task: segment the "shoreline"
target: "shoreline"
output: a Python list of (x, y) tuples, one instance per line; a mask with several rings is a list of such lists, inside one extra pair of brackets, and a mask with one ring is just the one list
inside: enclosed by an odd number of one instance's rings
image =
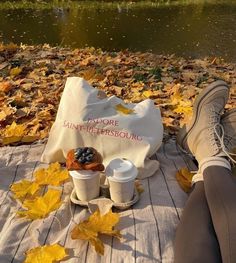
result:
[(83, 77), (94, 87), (104, 91), (108, 96), (115, 95), (127, 102), (137, 103), (146, 99), (152, 99), (156, 106), (160, 108), (166, 134), (175, 135), (181, 125), (188, 121), (191, 117), (192, 104), (196, 95), (210, 83), (217, 79), (223, 79), (230, 85), (231, 89), (230, 99), (226, 107), (228, 109), (235, 107), (236, 103), (236, 64), (226, 62), (222, 59), (210, 57), (199, 59), (187, 59), (173, 55), (159, 55), (151, 53), (132, 52), (127, 50), (116, 52), (108, 52), (93, 48), (78, 49), (51, 47), (47, 44), (34, 46), (23, 45), (19, 46), (13, 44), (5, 45), (0, 45), (0, 134), (1, 139), (8, 136), (7, 129), (13, 122), (25, 128), (24, 133), (28, 136), (34, 136), (34, 140), (46, 138), (52, 124), (55, 119), (60, 99), (67, 77), (74, 76)]
[(142, 1), (106, 1), (102, 2), (98, 1), (63, 1), (53, 0), (48, 2), (40, 1), (42, 2), (23, 1), (1, 1), (0, 10), (28, 9), (42, 10), (51, 9), (55, 8), (68, 10), (71, 9), (109, 9), (113, 10), (118, 8), (121, 9), (158, 8), (162, 8), (175, 6), (198, 5), (209, 5), (222, 4), (226, 5), (228, 4), (232, 5), (236, 5), (236, 2), (232, 0), (197, 0), (199, 1), (194, 0), (170, 1), (166, 0), (146, 1), (140, 0)]

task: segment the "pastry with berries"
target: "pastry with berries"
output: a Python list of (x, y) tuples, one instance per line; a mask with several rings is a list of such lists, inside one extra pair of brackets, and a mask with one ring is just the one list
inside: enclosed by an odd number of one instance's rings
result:
[(97, 150), (91, 147), (78, 147), (80, 148), (72, 149), (68, 152), (66, 162), (66, 166), (68, 170), (87, 170), (98, 171), (102, 171), (104, 170), (104, 166), (102, 163), (102, 157), (97, 151)]

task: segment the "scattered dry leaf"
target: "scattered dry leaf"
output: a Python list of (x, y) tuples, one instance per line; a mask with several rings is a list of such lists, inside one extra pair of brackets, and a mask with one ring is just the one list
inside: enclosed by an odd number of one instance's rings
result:
[(67, 255), (65, 248), (60, 245), (56, 244), (52, 244), (54, 245), (47, 245), (38, 247), (31, 249), (26, 252), (26, 258), (24, 262), (25, 263), (53, 263), (64, 259)]
[[(40, 136), (35, 136), (31, 135), (33, 136), (29, 135), (25, 135), (27, 136), (23, 136), (20, 141), (24, 143), (30, 143), (35, 141), (40, 138), (38, 137)], [(9, 142), (6, 143), (6, 139), (5, 141), (5, 145), (6, 144), (9, 144)]]
[(34, 220), (36, 219), (45, 218), (51, 212), (59, 208), (61, 204), (60, 198), (61, 192), (62, 191), (51, 189), (50, 189), (42, 196), (34, 198), (36, 199), (30, 200), (26, 200), (24, 201), (22, 206), (28, 210), (16, 212), (21, 217), (25, 217), (28, 219)]
[(32, 142), (39, 138), (37, 137), (39, 136), (27, 135), (26, 136), (27, 129), (26, 131), (26, 126), (23, 124), (16, 124), (16, 122), (11, 123), (13, 124), (7, 126), (5, 130), (1, 134), (3, 138), (1, 142), (5, 145), (11, 144), (17, 142)]
[(7, 126), (7, 127), (4, 132), (4, 135), (7, 137), (14, 137), (14, 136), (18, 137), (22, 137), (24, 134), (25, 130), (25, 126), (23, 124), (21, 125), (17, 125), (16, 122), (13, 122), (11, 125)]
[(88, 219), (75, 226), (71, 233), (71, 238), (74, 239), (78, 239), (87, 240), (89, 241), (91, 245), (95, 247), (96, 252), (102, 255), (104, 254), (104, 245), (100, 239), (99, 240), (98, 234), (104, 234), (112, 236), (119, 238), (121, 238), (121, 235), (119, 230), (114, 230), (114, 226), (119, 222), (119, 214), (115, 213), (114, 213), (110, 210), (109, 212), (102, 216), (100, 214), (99, 210), (98, 210), (92, 214)]
[(191, 188), (191, 183), (193, 175), (188, 169), (189, 168), (185, 167), (177, 171), (176, 176), (176, 178), (180, 186), (185, 192), (189, 192)]
[(50, 164), (48, 168), (43, 168), (39, 169), (36, 171), (34, 173), (35, 180), (38, 185), (49, 185), (58, 186), (68, 179), (69, 177), (68, 170), (66, 169), (62, 169), (60, 164), (57, 162), (55, 163)]
[(143, 94), (145, 97), (150, 98), (152, 95), (152, 91), (150, 90), (146, 90), (148, 91), (144, 91)]
[(16, 109), (9, 106), (3, 106), (0, 111), (0, 121), (2, 121), (6, 119), (8, 117), (16, 112)]
[(153, 99), (157, 98), (162, 95), (162, 92), (158, 90), (157, 91), (147, 90), (143, 92), (144, 97), (148, 98)]
[(173, 111), (177, 113), (180, 113), (186, 115), (192, 115), (192, 105), (191, 101), (186, 101), (180, 100), (177, 105), (174, 109)]
[(3, 134), (3, 144), (8, 144), (20, 141), (24, 135), (25, 131), (25, 125), (17, 125), (14, 121), (12, 124), (7, 126)]
[(4, 92), (5, 93), (9, 92), (12, 88), (13, 87), (11, 83), (8, 81), (4, 81), (6, 82), (1, 82), (0, 85), (0, 91)]
[(12, 184), (12, 186), (10, 188), (13, 193), (14, 193), (14, 197), (21, 200), (27, 195), (32, 196), (34, 196), (39, 189), (39, 185), (37, 183), (26, 180), (20, 180), (22, 181)]
[(10, 76), (14, 76), (12, 77), (19, 75), (22, 71), (23, 70), (19, 67), (14, 67), (16, 68), (12, 68), (10, 71)]
[(115, 108), (117, 111), (117, 112), (127, 115), (134, 113), (134, 110), (130, 109), (126, 107), (121, 104), (119, 104), (115, 106)]
[[(17, 124), (26, 126), (24, 136), (29, 135), (34, 137), (22, 139), (28, 142), (46, 138), (55, 119), (62, 92), (64, 88), (66, 77), (75, 76), (81, 76), (86, 78), (92, 86), (103, 92), (103, 94), (98, 93), (98, 97), (102, 99), (106, 93), (108, 97), (115, 94), (127, 103), (138, 103), (147, 98), (154, 99), (156, 105), (161, 110), (166, 133), (176, 134), (180, 126), (189, 120), (190, 105), (184, 105), (178, 102), (192, 101), (199, 92), (216, 79), (225, 79), (231, 87), (231, 95), (225, 108), (229, 109), (235, 107), (236, 98), (234, 90), (236, 75), (235, 65), (218, 58), (207, 57), (203, 59), (186, 59), (170, 55), (158, 55), (150, 53), (136, 53), (128, 51), (114, 52), (105, 52), (95, 48), (73, 49), (58, 47), (50, 47), (49, 45), (33, 46), (9, 44), (5, 45), (0, 43), (0, 124), (1, 142), (4, 137), (5, 129), (15, 120)], [(4, 144), (22, 144), (21, 138), (7, 138)], [(3, 111), (3, 107), (8, 108), (16, 108), (16, 112)], [(129, 114), (133, 112), (121, 109), (120, 114)], [(10, 71), (8, 67), (14, 67)], [(171, 110), (172, 114), (168, 115)]]

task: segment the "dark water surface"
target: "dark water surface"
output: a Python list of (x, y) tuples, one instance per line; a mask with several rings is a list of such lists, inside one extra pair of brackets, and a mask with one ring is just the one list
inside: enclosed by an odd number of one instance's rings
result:
[(208, 56), (220, 56), (229, 61), (236, 62), (236, 4), (197, 4), (199, 5), (175, 6), (156, 8), (143, 8), (121, 9), (118, 5), (116, 10), (102, 9), (85, 10), (75, 9), (61, 9), (57, 8), (50, 10), (31, 10), (27, 9), (11, 10), (0, 10), (0, 41), (7, 42), (12, 41), (16, 43), (33, 44), (49, 43), (51, 45), (58, 45), (75, 47), (82, 48), (80, 47), (92, 46), (110, 51), (114, 50), (129, 49), (135, 51), (151, 51), (160, 54), (169, 54), (174, 53), (181, 56), (201, 57)]

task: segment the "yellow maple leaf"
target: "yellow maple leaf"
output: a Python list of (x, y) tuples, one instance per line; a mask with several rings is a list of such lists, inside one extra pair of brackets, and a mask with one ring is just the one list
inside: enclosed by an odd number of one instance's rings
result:
[(22, 72), (22, 68), (18, 67), (14, 67), (16, 68), (12, 68), (10, 71), (10, 76), (14, 76), (13, 77), (18, 75)]
[(52, 244), (54, 245), (49, 245), (41, 246), (31, 249), (30, 250), (26, 252), (26, 258), (24, 262), (25, 263), (53, 263), (63, 259), (67, 256), (67, 254), (65, 250), (65, 248), (60, 245), (56, 244)]
[(22, 124), (19, 124), (19, 125), (14, 122), (12, 124), (7, 126), (5, 130), (3, 132), (3, 144), (8, 144), (20, 141), (24, 135), (26, 127)]
[(2, 143), (5, 145), (11, 144), (14, 143), (21, 141), (22, 137), (20, 136), (14, 136), (10, 137), (5, 137), (2, 139)]
[(21, 139), (21, 143), (22, 142), (28, 143), (36, 141), (38, 138), (39, 140), (39, 136), (35, 135), (36, 136), (32, 135), (25, 135), (27, 136), (23, 136)]
[(5, 93), (9, 92), (13, 87), (11, 83), (7, 81), (3, 82), (1, 82), (0, 85), (0, 91), (3, 91)]
[(143, 95), (148, 98), (149, 98), (153, 95), (153, 91), (149, 90), (145, 91), (144, 90)]
[(22, 206), (29, 210), (21, 211), (17, 212), (19, 216), (28, 218), (33, 220), (46, 217), (49, 213), (59, 208), (61, 204), (60, 198), (61, 192), (62, 191), (51, 189), (49, 189), (44, 196), (36, 197), (36, 198), (32, 200), (26, 200), (24, 201)]
[(177, 91), (173, 96), (172, 94), (170, 101), (171, 99), (171, 104), (173, 108), (173, 112), (177, 113), (182, 114), (185, 121), (189, 120), (191, 118), (192, 114), (192, 101), (190, 100), (188, 100), (182, 97), (179, 91)]
[(38, 113), (37, 114), (37, 118), (40, 119), (50, 120), (52, 116), (49, 109), (45, 110), (43, 110)]
[(26, 180), (25, 181), (24, 179), (19, 182), (12, 184), (12, 186), (10, 188), (13, 193), (14, 193), (14, 197), (20, 199), (20, 200), (27, 195), (28, 195), (32, 196), (36, 194), (36, 193), (39, 189), (40, 188), (38, 184), (37, 183)]
[(17, 142), (23, 142), (28, 143), (36, 141), (39, 137), (40, 136), (31, 136), (27, 135), (25, 136), (15, 136), (7, 137), (3, 137), (3, 140), (2, 141), (4, 145), (5, 145)]
[(134, 110), (130, 109), (126, 107), (121, 104), (119, 104), (115, 106), (115, 108), (117, 112), (122, 113), (126, 115), (134, 113)]
[[(16, 124), (16, 122), (11, 123), (13, 124), (7, 126), (5, 130), (3, 130), (2, 135), (3, 139), (2, 140), (3, 144), (6, 145), (17, 142), (23, 142), (27, 143), (32, 142), (38, 139), (40, 137), (37, 135), (25, 135), (26, 131), (27, 132), (26, 128), (28, 128), (23, 124)], [(1, 118), (1, 113), (0, 116)]]
[(177, 113), (180, 113), (186, 115), (192, 115), (192, 106), (191, 102), (182, 102), (180, 103), (179, 103), (173, 111)]
[(156, 91), (150, 90), (146, 90), (148, 91), (144, 91), (143, 94), (146, 98), (154, 99), (159, 97), (162, 93), (160, 90), (154, 90)]
[(182, 99), (182, 97), (179, 91), (175, 93), (170, 97), (171, 103), (172, 105), (176, 105), (179, 104), (179, 103)]
[(16, 122), (12, 122), (12, 124), (7, 126), (4, 132), (4, 136), (8, 137), (19, 136), (20, 136), (20, 137), (24, 135), (25, 129), (26, 127), (22, 124), (16, 124)]
[(98, 237), (98, 233), (105, 234), (119, 238), (121, 238), (121, 235), (119, 230), (115, 230), (113, 229), (115, 225), (119, 222), (119, 214), (115, 213), (114, 214), (111, 210), (107, 213), (103, 215), (101, 215), (99, 210), (96, 210), (88, 219), (75, 226), (71, 233), (71, 238), (73, 239), (77, 239), (88, 240), (92, 246), (94, 246), (97, 253), (104, 255), (104, 246), (102, 242)]
[(176, 178), (180, 186), (185, 192), (189, 192), (191, 188), (191, 183), (193, 175), (188, 169), (189, 168), (185, 167), (177, 171), (176, 176)]
[(4, 105), (1, 109), (0, 114), (0, 121), (3, 121), (4, 120), (9, 116), (15, 113), (16, 111), (16, 109), (11, 107), (7, 106)]
[(61, 169), (61, 165), (57, 162), (49, 165), (49, 167), (45, 169), (45, 168), (38, 169), (34, 174), (35, 180), (39, 185), (45, 185), (50, 184), (48, 185), (58, 186), (63, 182), (69, 178), (68, 170), (66, 169)]

